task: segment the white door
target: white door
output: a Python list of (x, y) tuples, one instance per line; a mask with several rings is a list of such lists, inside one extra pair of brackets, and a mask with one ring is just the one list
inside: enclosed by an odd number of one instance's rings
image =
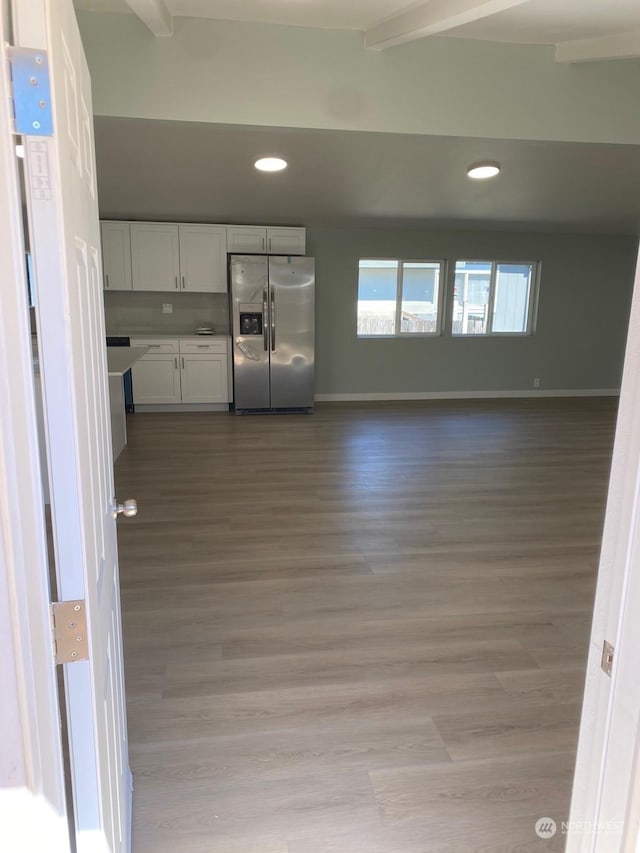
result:
[(187, 292), (208, 292), (227, 293), (226, 253), (226, 230), (225, 226), (205, 225), (179, 225), (181, 289)]
[[(570, 853), (611, 853), (640, 851), (640, 659), (640, 262), (639, 258), (631, 312), (605, 521), (587, 669), (585, 692), (566, 850)], [(611, 676), (602, 671), (601, 660), (605, 640), (615, 648)]]
[(59, 705), (49, 621), (50, 592), (33, 380), (33, 359), (26, 294), (25, 253), (15, 140), (11, 133), (11, 108), (8, 65), (3, 45), (10, 39), (8, 1), (0, 3), (0, 254), (3, 269), (0, 290), (0, 495), (0, 727), (0, 850), (16, 852), (45, 849), (49, 853), (70, 853), (70, 840), (67, 825)]
[(133, 291), (171, 291), (178, 292), (180, 288), (179, 245), (178, 226), (173, 224), (153, 223), (131, 223), (131, 248)]
[(90, 659), (68, 664), (64, 669), (69, 729), (74, 813), (78, 853), (122, 853), (129, 849), (130, 795), (123, 672), (116, 529), (112, 512), (113, 482), (99, 232), (90, 80), (71, 0), (14, 0), (14, 40), (18, 46), (46, 52), (50, 70), (54, 136), (25, 136), (25, 164), (30, 240), (36, 279), (36, 303), (58, 595), (61, 600), (85, 600)]

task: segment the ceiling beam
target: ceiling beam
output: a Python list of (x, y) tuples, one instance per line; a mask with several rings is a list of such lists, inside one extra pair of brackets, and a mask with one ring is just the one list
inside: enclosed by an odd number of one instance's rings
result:
[(562, 63), (572, 63), (640, 57), (640, 31), (629, 32), (588, 39), (564, 42), (556, 44), (556, 61)]
[(126, 0), (127, 4), (132, 10), (156, 37), (165, 37), (173, 35), (173, 23), (172, 16), (164, 0)]
[(365, 41), (366, 47), (379, 50), (432, 35), (445, 32), (451, 29), (498, 13), (522, 4), (529, 0), (429, 0), (418, 6), (385, 19), (367, 29), (365, 33)]

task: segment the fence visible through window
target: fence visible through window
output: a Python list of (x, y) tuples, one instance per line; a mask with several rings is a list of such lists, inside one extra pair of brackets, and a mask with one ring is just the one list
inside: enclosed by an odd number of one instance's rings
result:
[(357, 332), (359, 336), (436, 335), (440, 330), (440, 292), (443, 264), (439, 261), (361, 260), (359, 266), (357, 318)]

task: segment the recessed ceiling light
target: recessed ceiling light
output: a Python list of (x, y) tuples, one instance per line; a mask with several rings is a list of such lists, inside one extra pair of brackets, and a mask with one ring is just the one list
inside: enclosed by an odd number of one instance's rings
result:
[(468, 167), (467, 172), (468, 177), (478, 180), (490, 178), (500, 174), (501, 168), (499, 164), (495, 162), (484, 162), (482, 163), (478, 163)]
[(281, 171), (287, 167), (287, 163), (284, 159), (276, 157), (267, 157), (256, 160), (255, 164), (255, 168), (262, 171), (271, 172)]
[(22, 144), (17, 144), (15, 148), (17, 157), (23, 159), (25, 154), (24, 149), (24, 145)]

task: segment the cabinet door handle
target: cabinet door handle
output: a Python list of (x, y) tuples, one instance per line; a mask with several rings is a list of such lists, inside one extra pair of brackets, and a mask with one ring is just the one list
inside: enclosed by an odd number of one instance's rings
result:
[(186, 289), (185, 278), (185, 276), (182, 276), (182, 289)]
[(178, 283), (178, 277), (176, 274), (175, 279), (175, 287), (177, 290), (179, 286)]
[(179, 369), (178, 368), (178, 357), (176, 356), (174, 360), (175, 364), (175, 370)]
[(262, 237), (262, 242), (261, 240), (262, 247), (263, 252), (265, 249), (265, 239), (266, 238)]
[(269, 237), (268, 244), (268, 251), (271, 252), (272, 246), (272, 239), (273, 238)]
[(186, 368), (185, 367), (185, 360), (183, 355), (182, 360), (182, 369)]
[(109, 276), (110, 275), (106, 274), (105, 275), (106, 288), (109, 288)]

